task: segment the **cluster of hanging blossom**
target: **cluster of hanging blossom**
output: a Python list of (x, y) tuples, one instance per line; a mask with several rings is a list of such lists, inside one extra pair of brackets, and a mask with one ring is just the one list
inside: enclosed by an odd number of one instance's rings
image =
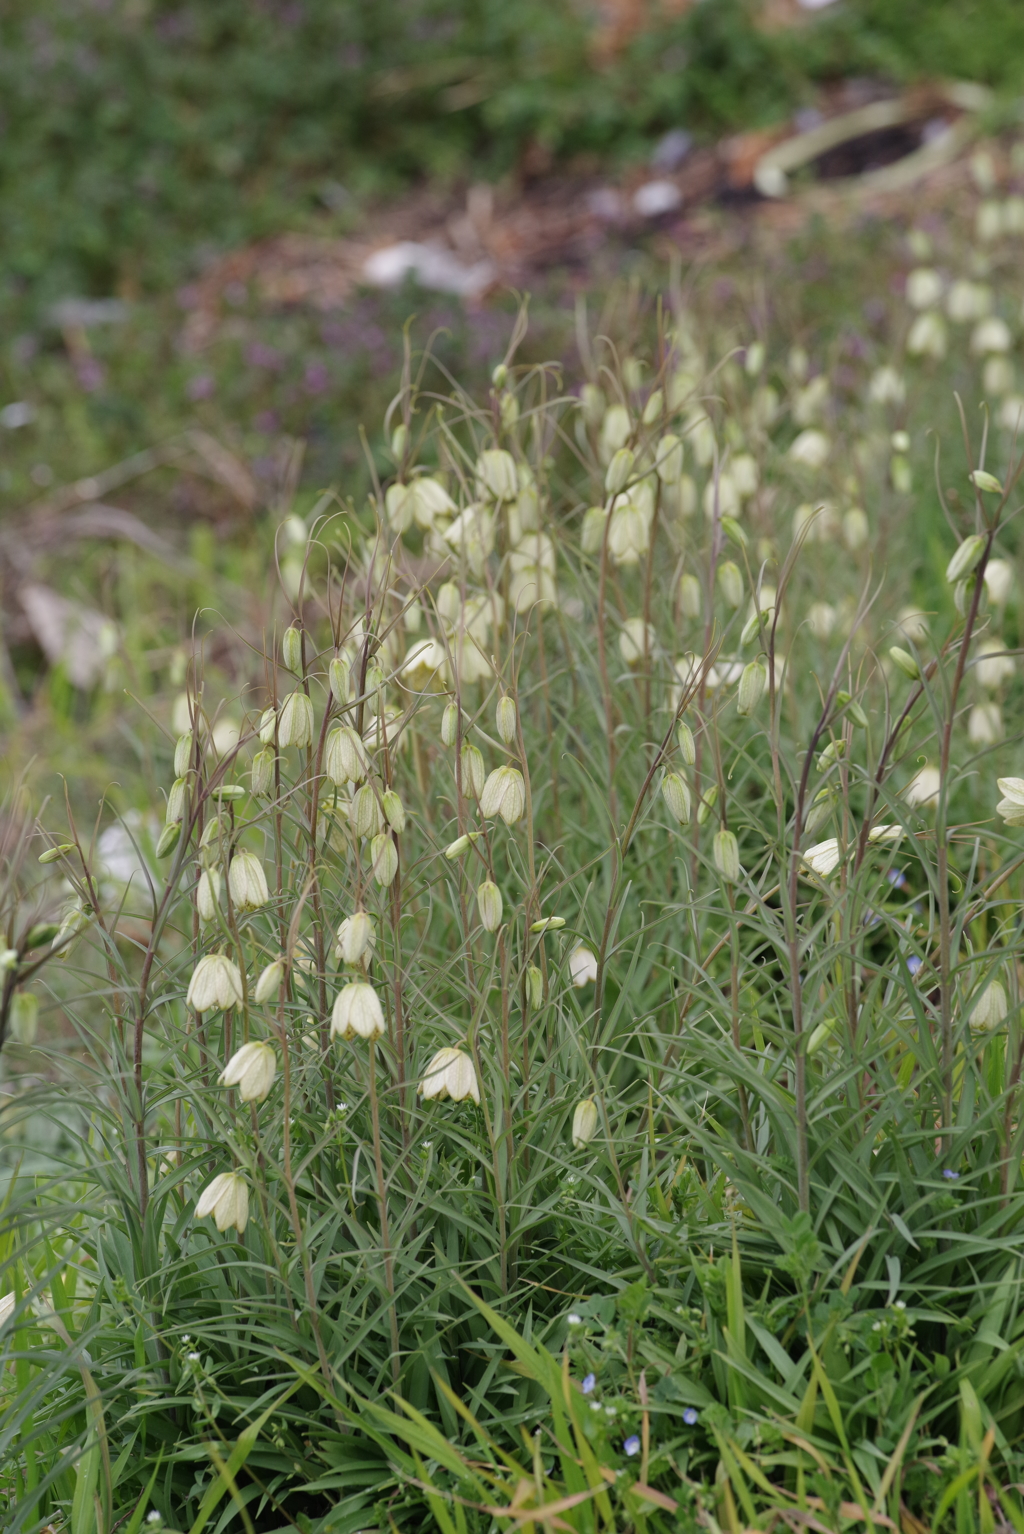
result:
[[(438, 416), (443, 468), (418, 463), (411, 408), (390, 433), (395, 476), (380, 498), (378, 538), (356, 560), (362, 609), (322, 654), (299, 617), (282, 636), (281, 659), (291, 680), (257, 716), (250, 793), (267, 806), (279, 801), (286, 752), (316, 786), (312, 846), (356, 847), (361, 871), (333, 953), (345, 971), (330, 1003), (329, 1035), (373, 1045), (389, 1031), (384, 1001), (373, 976), (378, 934), (366, 904), (372, 887), (400, 907), (407, 806), (395, 786), (395, 766), (412, 745), (419, 788), (424, 782), (423, 711), (440, 706), (440, 743), (455, 786), (459, 833), (441, 849), (445, 860), (474, 868), (464, 918), (500, 946), (521, 908), (511, 908), (495, 830), (532, 826), (533, 811), (510, 636), (575, 602), (559, 584), (561, 526), (551, 512), (543, 453), (528, 462), (511, 374), (504, 364), (493, 372), (494, 444), (468, 453)], [(776, 429), (796, 428), (777, 458), (794, 487), (793, 545), (840, 544), (855, 557), (874, 535), (851, 476), (839, 502), (820, 495), (819, 480), (834, 461), (838, 402), (831, 381), (799, 346), (771, 373), (764, 343), (756, 338), (720, 369), (729, 409), (701, 396), (708, 365), (691, 322), (681, 315), (667, 337), (667, 364), (643, 399), (639, 366), (629, 359), (617, 385), (584, 384), (572, 422), (577, 443), (593, 464), (594, 502), (577, 518), (578, 553), (606, 584), (620, 582), (620, 612), (600, 615), (613, 634), (629, 686), (661, 678), (660, 706), (673, 716), (652, 777), (672, 828), (710, 825), (703, 861), (724, 888), (749, 882), (746, 842), (730, 822), (729, 790), (697, 743), (727, 700), (749, 728), (786, 683), (793, 643), (802, 628), (820, 645), (853, 636), (860, 619), (851, 599), (817, 596), (798, 614), (783, 588), (776, 540), (765, 536), (765, 466)], [(248, 1037), (248, 1008), (276, 1006), (297, 970), (318, 970), (309, 946), (269, 959), (252, 985), (240, 963), (239, 927), (272, 901), (263, 862), (233, 818), (243, 787), (224, 781), (209, 796), (217, 811), (195, 825), (196, 786), (203, 755), (238, 748), (238, 726), (209, 726), (196, 699), (185, 699), (158, 855), (173, 855), (186, 828), (198, 830), (196, 910), (206, 954), (197, 962), (186, 997), (194, 1012), (245, 1012), (246, 1040), (230, 1056), (219, 1080), (247, 1104), (265, 1101), (278, 1069), (274, 1043)], [(912, 318), (904, 362), (876, 366), (865, 391), (867, 407), (884, 426), (857, 446), (864, 460), (884, 441), (890, 484), (899, 497), (913, 490), (905, 366), (924, 365), (948, 346), (949, 326), (971, 325), (969, 349), (1009, 418), (1012, 334), (985, 283), (953, 277), (927, 262), (927, 238), (914, 234), (918, 262), (905, 283)], [(1016, 582), (992, 535), (976, 530), (959, 540), (945, 573), (959, 613), (982, 606), (987, 617), (967, 664), (966, 739), (981, 750), (1003, 739), (1003, 695), (1015, 677), (1015, 660), (1000, 631)], [(846, 739), (838, 737), (821, 753), (796, 852), (800, 873), (824, 886), (863, 841), (883, 853), (898, 846), (906, 828), (889, 822), (814, 840), (837, 816)], [(928, 615), (908, 605), (887, 634), (881, 669), (889, 689), (925, 688), (936, 663)], [(472, 1043), (438, 1049), (419, 1084), (423, 1100), (481, 1100)], [(309, 541), (300, 518), (290, 517), (283, 531), (282, 581), (299, 614), (308, 583)], [(660, 632), (651, 609), (629, 611), (630, 593), (649, 585), (657, 547), (664, 547), (677, 627)], [(919, 759), (899, 794), (908, 814), (938, 811), (946, 788), (937, 765)], [(573, 990), (600, 989), (604, 957), (576, 941), (563, 954), (564, 979)], [(1003, 779), (999, 811), (1011, 826), (1024, 824), (1024, 780)], [(970, 476), (980, 511), (1003, 493), (999, 480), (981, 465)], [(524, 961), (523, 996), (536, 1009), (547, 995), (544, 967)], [(570, 1137), (578, 1149), (596, 1132), (593, 1098), (578, 1104)], [(496, 691), (492, 733), (466, 699), (492, 686)], [(839, 695), (850, 737), (869, 723), (857, 698)], [(971, 1012), (980, 1019), (999, 1011), (995, 980)], [(703, 511), (712, 556), (704, 561), (691, 520)], [(419, 584), (397, 556), (406, 546), (428, 574)], [(1011, 217), (989, 213), (986, 240), (1010, 231)], [(533, 912), (528, 933), (540, 937), (562, 922)], [(242, 1217), (244, 1206), (236, 1199), (217, 1205)]]

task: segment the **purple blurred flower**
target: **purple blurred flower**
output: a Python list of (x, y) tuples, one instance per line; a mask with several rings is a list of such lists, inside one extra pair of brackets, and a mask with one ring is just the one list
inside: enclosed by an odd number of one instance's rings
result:
[(260, 341), (254, 341), (246, 348), (245, 359), (248, 365), (273, 370), (279, 369), (283, 363), (280, 353), (275, 349)]
[(581, 1385), (582, 1393), (586, 1395), (590, 1394), (594, 1390), (596, 1383), (596, 1378), (595, 1374), (591, 1372), (586, 1375), (583, 1380)]
[(943, 1178), (950, 1181), (959, 1179), (959, 1173), (953, 1169), (945, 1168), (942, 1174)]
[(909, 957), (906, 961), (907, 969), (913, 977), (919, 972), (923, 965), (923, 960), (919, 957), (914, 955)]
[(683, 1411), (682, 1416), (683, 1422), (688, 1426), (692, 1426), (696, 1424), (698, 1420), (698, 1410), (692, 1407), (686, 1407)]
[(254, 421), (255, 430), (266, 435), (274, 435), (280, 430), (280, 423), (277, 415), (273, 410), (267, 409), (258, 413)]
[(310, 394), (319, 394), (325, 392), (330, 384), (330, 374), (324, 363), (317, 361), (306, 365), (304, 376), (304, 383), (306, 391)]
[(186, 392), (189, 399), (195, 401), (211, 398), (215, 391), (215, 383), (211, 375), (201, 374), (190, 379), (186, 387)]
[(640, 1438), (636, 1435), (632, 1435), (623, 1443), (623, 1449), (627, 1456), (633, 1457), (640, 1451), (641, 1445)]
[(87, 392), (95, 392), (102, 387), (105, 377), (105, 371), (102, 364), (94, 357), (86, 355), (78, 359), (75, 364), (75, 373), (81, 388)]

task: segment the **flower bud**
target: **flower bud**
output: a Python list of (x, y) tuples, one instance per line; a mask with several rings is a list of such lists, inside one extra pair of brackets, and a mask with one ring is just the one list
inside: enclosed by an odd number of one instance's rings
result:
[(510, 826), (522, 817), (525, 807), (525, 786), (522, 773), (509, 765), (494, 770), (488, 777), (480, 795), (480, 811), (487, 819), (499, 815)]
[(27, 933), (23, 941), (24, 951), (30, 951), (45, 945), (51, 944), (59, 929), (59, 924), (54, 922), (44, 922), (34, 924)]
[(215, 921), (220, 907), (223, 882), (219, 869), (204, 869), (199, 878), (196, 897), (196, 906), (200, 921), (205, 924)]
[(911, 680), (918, 680), (921, 674), (917, 660), (907, 651), (896, 646), (889, 648), (889, 656), (898, 669)]
[(504, 694), (498, 701), (496, 708), (496, 727), (500, 738), (506, 745), (510, 744), (515, 740), (517, 720), (515, 701), (509, 694)]
[(371, 783), (364, 783), (352, 797), (350, 812), (350, 824), (358, 837), (377, 836), (383, 829), (383, 817), (374, 787)]
[(980, 535), (973, 535), (963, 540), (949, 562), (946, 571), (947, 582), (954, 584), (968, 576), (975, 568), (982, 556), (985, 546), (985, 539)]
[(482, 882), (476, 891), (476, 896), (480, 921), (486, 931), (494, 933), (501, 924), (503, 909), (503, 899), (499, 888), (491, 880)]
[(62, 857), (75, 850), (74, 844), (61, 844), (51, 848), (39, 855), (38, 862), (44, 866), (56, 862)]
[(285, 630), (282, 639), (282, 654), (285, 668), (296, 673), (300, 672), (302, 663), (302, 637), (301, 632), (296, 626), (292, 625)]
[(254, 852), (243, 851), (235, 854), (229, 866), (228, 881), (231, 900), (238, 911), (251, 911), (259, 909), (267, 904), (270, 898), (266, 876), (261, 861)]
[(277, 999), (284, 977), (284, 962), (279, 959), (272, 962), (264, 968), (257, 981), (254, 992), (254, 1000), (260, 1006)]
[(716, 867), (724, 880), (731, 883), (737, 882), (740, 876), (740, 865), (737, 839), (732, 831), (724, 829), (716, 833), (713, 843), (713, 854)]
[(405, 455), (408, 445), (409, 434), (407, 425), (403, 422), (399, 422), (393, 430), (391, 438), (391, 452), (394, 459), (399, 462)]
[(161, 859), (171, 855), (177, 846), (181, 836), (181, 822), (176, 822), (165, 825), (156, 845), (155, 852), (156, 857)]
[(481, 751), (469, 742), (465, 742), (462, 747), (461, 756), (461, 788), (464, 795), (479, 798), (484, 786), (485, 766)]
[(442, 715), (441, 732), (441, 741), (444, 746), (450, 747), (454, 744), (457, 737), (458, 719), (458, 705), (453, 702), (447, 704)]
[(741, 605), (743, 598), (743, 579), (742, 574), (737, 565), (731, 560), (726, 560), (718, 567), (718, 583), (723, 598), (727, 605), (735, 609)]
[(212, 799), (222, 802), (236, 802), (245, 798), (246, 792), (242, 785), (222, 783), (213, 787), (210, 791)]
[(693, 619), (700, 618), (702, 604), (700, 583), (694, 574), (685, 573), (680, 577), (679, 588), (679, 605), (683, 616)]
[(748, 717), (758, 705), (767, 685), (767, 669), (761, 660), (757, 659), (745, 666), (741, 675), (738, 688), (737, 711), (741, 717)]
[(656, 389), (650, 395), (642, 415), (642, 423), (646, 426), (651, 426), (655, 424), (662, 414), (664, 403), (663, 391)]
[(581, 548), (583, 553), (592, 555), (600, 552), (604, 538), (607, 512), (603, 506), (591, 506), (584, 515), (581, 528)]
[(845, 756), (846, 750), (846, 742), (844, 738), (839, 737), (829, 742), (819, 755), (816, 765), (817, 771), (823, 774), (827, 772)]
[(514, 394), (507, 392), (501, 396), (499, 407), (501, 426), (506, 433), (512, 432), (518, 421), (520, 413), (519, 401)]
[(392, 789), (387, 789), (382, 797), (382, 806), (384, 817), (387, 823), (396, 833), (400, 834), (404, 831), (406, 823), (406, 816), (403, 803), (397, 792)]
[(739, 522), (731, 515), (723, 514), (720, 518), (720, 525), (725, 536), (738, 547), (745, 548), (750, 544), (746, 533)]
[(686, 766), (693, 766), (696, 761), (695, 741), (691, 729), (684, 720), (680, 720), (677, 727), (677, 741), (682, 761)]
[(218, 1079), (221, 1086), (238, 1087), (241, 1101), (262, 1103), (269, 1094), (276, 1074), (277, 1061), (275, 1052), (269, 1043), (256, 1041), (243, 1044), (232, 1056)]
[(342, 921), (338, 929), (335, 956), (348, 965), (357, 965), (361, 964), (365, 967), (374, 946), (374, 930), (373, 919), (361, 908)]
[(272, 748), (264, 747), (253, 756), (251, 771), (251, 790), (254, 796), (265, 797), (273, 792), (275, 779), (274, 769), (276, 757)]
[(38, 1025), (39, 997), (34, 993), (20, 990), (15, 992), (11, 1000), (8, 1021), (10, 1036), (18, 1043), (24, 1046), (31, 1046), (35, 1041)]
[(380, 888), (389, 888), (397, 874), (399, 865), (398, 850), (389, 832), (383, 832), (371, 838), (370, 848), (372, 875)]
[(827, 786), (816, 793), (804, 821), (804, 831), (809, 835), (816, 833), (826, 822), (831, 816), (839, 798), (838, 789), (831, 786)]
[(529, 1006), (536, 1011), (541, 1007), (543, 999), (543, 976), (539, 967), (535, 965), (529, 965), (526, 972), (526, 995)]
[(635, 460), (633, 452), (629, 448), (621, 447), (612, 457), (607, 469), (605, 479), (605, 492), (611, 496), (619, 494), (628, 482), (632, 474)]
[(662, 782), (662, 796), (673, 818), (681, 825), (689, 824), (691, 817), (691, 797), (689, 787), (681, 774), (669, 771)]
[(596, 1104), (592, 1098), (587, 1098), (580, 1101), (576, 1106), (573, 1117), (571, 1136), (574, 1150), (581, 1150), (594, 1138), (598, 1125), (598, 1112)]
[(177, 777), (172, 785), (168, 795), (165, 816), (165, 822), (169, 825), (176, 822), (181, 822), (184, 817), (187, 785), (187, 779), (183, 777)]
[(606, 405), (605, 395), (599, 386), (588, 382), (583, 386), (580, 396), (581, 409), (587, 425), (592, 429), (596, 429), (600, 424), (604, 416)]
[(300, 689), (289, 694), (281, 706), (278, 727), (278, 742), (281, 747), (294, 746), (301, 750), (311, 746), (314, 732), (314, 717), (312, 704), (308, 696)]
[(191, 764), (194, 738), (192, 732), (187, 732), (178, 737), (175, 748), (174, 759), (174, 769), (176, 777), (183, 777), (188, 771)]
[(718, 786), (713, 783), (699, 800), (696, 817), (698, 825), (703, 825), (707, 820), (715, 806), (718, 795)]
[(453, 840), (445, 849), (443, 854), (448, 861), (455, 861), (461, 858), (471, 845), (471, 835), (465, 834)]
[(655, 465), (658, 476), (664, 485), (677, 485), (682, 476), (684, 457), (683, 443), (679, 437), (670, 433), (662, 437), (657, 445), (655, 453)]
[(340, 706), (348, 702), (350, 689), (350, 667), (347, 658), (342, 655), (336, 655), (330, 662), (328, 670), (330, 690), (336, 703)]
[(268, 745), (274, 742), (277, 729), (277, 712), (275, 708), (271, 707), (264, 710), (261, 718), (258, 733), (261, 744)]
[(974, 486), (979, 490), (1002, 495), (1004, 490), (998, 479), (989, 472), (980, 469), (972, 472), (969, 477)]
[(869, 722), (866, 713), (858, 702), (852, 699), (850, 694), (844, 690), (839, 690), (836, 696), (836, 701), (839, 708), (845, 709), (847, 716), (853, 724), (861, 728), (867, 728)]
[(355, 729), (347, 725), (341, 725), (330, 732), (325, 743), (324, 758), (324, 770), (328, 778), (338, 786), (361, 781), (370, 769), (371, 763), (364, 744)]

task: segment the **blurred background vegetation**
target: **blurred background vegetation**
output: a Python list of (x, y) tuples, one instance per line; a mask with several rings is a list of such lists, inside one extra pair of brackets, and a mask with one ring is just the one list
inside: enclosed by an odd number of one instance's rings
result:
[[(519, 189), (542, 171), (614, 177), (647, 160), (660, 134), (683, 126), (699, 145), (744, 128), (784, 122), (838, 79), (863, 76), (891, 85), (952, 75), (992, 85), (1003, 121), (1013, 116), (1024, 76), (1024, 12), (1016, 0), (846, 0), (810, 15), (788, 0), (705, 0), (695, 5), (626, 7), (643, 25), (611, 35), (607, 12), (568, 0), (260, 0), (181, 0), (9, 0), (0, 15), (0, 520), (6, 658), (0, 653), (0, 719), (10, 762), (61, 767), (91, 804), (116, 772), (119, 749), (134, 763), (140, 744), (118, 723), (126, 688), (145, 698), (162, 688), (194, 610), (208, 606), (257, 628), (266, 616), (255, 608), (295, 440), (304, 444), (296, 506), (306, 511), (324, 486), (359, 503), (370, 480), (359, 427), (381, 457), (381, 422), (401, 369), (402, 327), (412, 314), (415, 346), (434, 336), (434, 359), (476, 391), (508, 343), (518, 299), (500, 293), (474, 309), (444, 294), (363, 292), (334, 312), (266, 304), (250, 284), (227, 293), (225, 320), (201, 349), (181, 344), (197, 280), (225, 252), (281, 231), (358, 235), (364, 216), (425, 186), (455, 189), (486, 178)], [(905, 316), (898, 289), (909, 259), (900, 228), (865, 224), (855, 241), (821, 224), (804, 229), (758, 268), (744, 251), (705, 265), (691, 281), (723, 346), (746, 344), (757, 308), (757, 270), (771, 283), (771, 329), (808, 349), (813, 369), (838, 367), (852, 394), (899, 343)], [(177, 567), (128, 541), (25, 537), (24, 507), (197, 424), (238, 457), (255, 490), (247, 506), (209, 475), (164, 470), (110, 494), (161, 532), (187, 562)], [(585, 294), (594, 325), (648, 358), (668, 269), (645, 239), (609, 240), (584, 269), (550, 269), (534, 285), (524, 361), (553, 360), (578, 379), (575, 307)], [(120, 635), (106, 690), (76, 688), (20, 617), (20, 588), (30, 578), (108, 617)], [(910, 408), (920, 515), (933, 524), (926, 425), (952, 426), (951, 389), (975, 386), (953, 366), (919, 381)], [(59, 311), (66, 299), (124, 300), (119, 322), (69, 328)], [(908, 598), (927, 602), (934, 569), (901, 572)]]
[(822, 82), (865, 73), (899, 82), (944, 76), (982, 81), (1012, 96), (1024, 84), (1024, 10), (1013, 0), (843, 0), (812, 18), (772, 29), (748, 0), (706, 0), (663, 18), (654, 5), (643, 29), (613, 49), (601, 47), (600, 13), (577, 0), (393, 0), (383, 5), (348, 0), (191, 0), (9, 0), (0, 14), (0, 254), (7, 300), (41, 304), (74, 293), (135, 297), (184, 280), (214, 252), (285, 227), (350, 223), (364, 197), (398, 191), (416, 178), (500, 177), (523, 165), (594, 155), (620, 162), (643, 155), (654, 136), (679, 125), (701, 138), (776, 120), (808, 101)]

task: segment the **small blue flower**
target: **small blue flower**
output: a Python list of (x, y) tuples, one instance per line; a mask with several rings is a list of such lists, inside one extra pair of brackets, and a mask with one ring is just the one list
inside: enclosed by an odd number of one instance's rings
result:
[(692, 1426), (696, 1424), (698, 1420), (698, 1410), (692, 1407), (685, 1407), (682, 1413), (683, 1422), (688, 1426)]
[(594, 1390), (596, 1383), (596, 1378), (595, 1374), (591, 1372), (586, 1375), (582, 1382), (581, 1388), (584, 1395), (588, 1395)]
[(623, 1448), (626, 1455), (631, 1457), (636, 1455), (640, 1451), (641, 1443), (639, 1436), (635, 1435), (631, 1435), (623, 1444)]
[(913, 955), (906, 960), (907, 968), (912, 976), (915, 976), (923, 966), (923, 962), (920, 957)]
[(886, 877), (889, 883), (897, 890), (901, 890), (905, 888), (907, 884), (906, 876), (902, 869), (892, 868), (887, 871)]
[(943, 1178), (950, 1181), (959, 1179), (960, 1173), (952, 1169), (945, 1168), (942, 1173)]

